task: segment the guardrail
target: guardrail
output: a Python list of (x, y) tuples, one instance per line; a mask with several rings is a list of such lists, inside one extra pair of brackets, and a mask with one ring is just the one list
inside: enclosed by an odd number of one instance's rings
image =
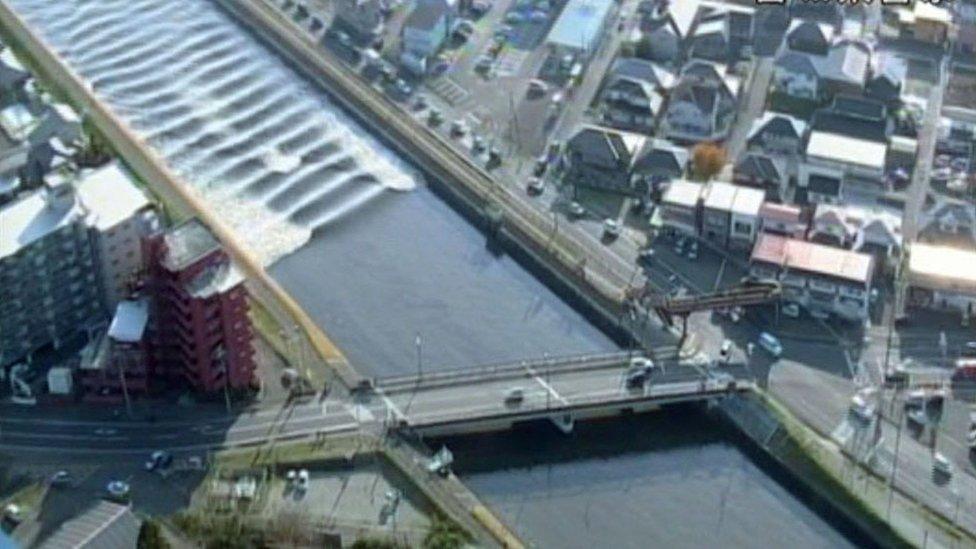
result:
[(753, 381), (734, 378), (725, 379), (703, 378), (698, 381), (684, 381), (650, 386), (641, 394), (622, 392), (619, 397), (609, 397), (598, 395), (581, 395), (566, 401), (551, 401), (535, 403), (526, 401), (517, 406), (506, 407), (499, 401), (499, 408), (483, 413), (474, 413), (470, 411), (454, 412), (448, 409), (432, 414), (407, 418), (407, 424), (402, 427), (420, 429), (475, 422), (529, 419), (538, 416), (550, 416), (608, 407), (613, 408), (625, 408), (631, 405), (643, 403), (672, 403), (706, 399), (743, 391), (750, 391), (754, 389)]
[[(645, 355), (637, 353), (616, 352), (600, 354), (581, 355), (485, 365), (480, 367), (435, 372), (428, 374), (407, 375), (373, 379), (373, 388), (387, 394), (408, 390), (422, 390), (466, 384), (493, 381), (525, 376), (546, 376), (628, 365), (631, 358)], [(672, 360), (678, 358), (678, 347), (671, 347), (655, 349), (654, 356), (656, 360)]]

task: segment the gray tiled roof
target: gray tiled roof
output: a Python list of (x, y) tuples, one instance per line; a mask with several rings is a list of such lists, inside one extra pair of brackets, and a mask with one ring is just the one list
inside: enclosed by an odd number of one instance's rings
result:
[(38, 549), (135, 549), (141, 522), (131, 511), (129, 507), (102, 500), (94, 506), (80, 515), (64, 523), (48, 538), (40, 545)]

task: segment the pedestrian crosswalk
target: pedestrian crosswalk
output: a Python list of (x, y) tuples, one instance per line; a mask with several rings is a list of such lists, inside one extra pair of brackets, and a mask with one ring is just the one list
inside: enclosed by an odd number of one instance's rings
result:
[(428, 86), (434, 94), (441, 98), (454, 108), (462, 108), (466, 109), (474, 106), (474, 103), (470, 96), (469, 92), (449, 77), (441, 77), (428, 82)]

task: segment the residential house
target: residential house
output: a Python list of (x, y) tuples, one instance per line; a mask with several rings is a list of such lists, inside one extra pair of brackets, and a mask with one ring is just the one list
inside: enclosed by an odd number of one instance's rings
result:
[(922, 212), (918, 225), (917, 240), (928, 244), (961, 247), (976, 247), (976, 215), (971, 204), (961, 201), (941, 200)]
[(976, 251), (972, 248), (961, 248), (918, 242), (913, 242), (908, 249), (907, 271), (905, 276), (907, 283), (907, 304), (912, 307), (957, 310), (965, 317), (972, 318), (976, 309), (976, 271), (973, 267), (976, 263)]
[(864, 88), (868, 74), (871, 49), (862, 42), (844, 39), (831, 45), (826, 55), (818, 55), (788, 50), (778, 56), (775, 62), (772, 81), (776, 90), (789, 96), (806, 99), (817, 100), (831, 97), (839, 93), (860, 93)]
[(773, 156), (793, 157), (801, 153), (803, 140), (807, 129), (807, 122), (798, 118), (782, 113), (767, 111), (753, 123), (747, 139), (747, 145), (750, 150), (757, 151)]
[(745, 152), (733, 167), (733, 181), (738, 185), (762, 190), (768, 200), (776, 202), (783, 202), (788, 192), (789, 174), (786, 162), (780, 158), (771, 156), (760, 152)]
[(695, 0), (658, 0), (653, 8), (646, 11), (640, 22), (640, 28), (643, 34), (643, 41), (647, 47), (649, 58), (655, 61), (665, 63), (673, 63), (681, 57), (699, 8), (699, 2)]
[(650, 182), (662, 182), (683, 177), (687, 169), (690, 156), (687, 148), (678, 146), (665, 139), (653, 138), (646, 141), (634, 164), (633, 171), (635, 175), (646, 179)]
[(921, 1), (915, 1), (911, 7), (902, 7), (897, 10), (899, 35), (903, 38), (913, 39), (922, 42), (943, 47), (947, 47), (952, 29), (952, 16), (949, 10), (929, 2)]
[(663, 121), (664, 133), (669, 139), (686, 142), (717, 141), (724, 139), (730, 131), (735, 116), (737, 96), (740, 82), (735, 78), (724, 74), (717, 65), (698, 60), (694, 60), (685, 65), (677, 82), (672, 90)]
[(363, 41), (371, 42), (381, 35), (384, 27), (383, 6), (381, 0), (337, 0), (335, 7), (335, 23)]
[(653, 131), (656, 119), (663, 101), (662, 94), (673, 84), (673, 75), (661, 67), (643, 59), (633, 58), (620, 58), (615, 61), (608, 74), (601, 93), (604, 110), (603, 117), (608, 124), (617, 128), (651, 134)]
[(831, 2), (825, 3), (807, 2), (800, 0), (789, 2), (789, 12), (792, 19), (798, 19), (828, 24), (835, 29), (840, 28), (844, 18), (843, 6), (839, 3)]
[(877, 195), (888, 189), (885, 171), (891, 125), (883, 105), (869, 100), (838, 95), (832, 107), (817, 112), (814, 116), (804, 150), (803, 162), (798, 166), (797, 187), (807, 192), (809, 202), (839, 203), (842, 199), (860, 195)]
[(23, 90), (25, 85), (31, 78), (30, 74), (23, 66), (13, 53), (11, 49), (0, 46), (0, 108), (5, 108), (12, 104), (19, 103), (23, 98)]
[(827, 23), (807, 20), (794, 19), (791, 23), (786, 35), (786, 44), (789, 50), (797, 52), (821, 56), (827, 55), (834, 38), (835, 27)]
[(795, 302), (813, 311), (836, 315), (847, 320), (862, 321), (868, 318), (870, 298), (874, 269), (874, 258), (870, 255), (769, 233), (763, 231), (757, 238), (750, 260), (750, 273), (755, 277), (776, 279), (782, 284), (784, 300)]
[(47, 142), (55, 138), (59, 139), (62, 143), (70, 144), (79, 142), (82, 137), (82, 119), (73, 108), (63, 103), (56, 103), (47, 107), (40, 117), (36, 125), (28, 136), (30, 143), (34, 145)]
[(765, 193), (761, 190), (745, 187), (737, 186), (731, 210), (729, 248), (734, 249), (750, 249), (761, 230), (761, 210), (765, 200)]
[(417, 0), (412, 10), (405, 20), (401, 29), (401, 45), (402, 49), (401, 62), (409, 69), (418, 73), (423, 73), (426, 69), (426, 60), (435, 54), (440, 49), (451, 33), (457, 14), (456, 0)]
[(723, 248), (728, 245), (733, 203), (735, 199), (737, 187), (730, 183), (714, 181), (706, 185), (702, 194), (701, 223), (701, 234), (703, 238), (714, 242)]
[(580, 128), (566, 144), (563, 157), (564, 173), (564, 180), (575, 188), (584, 187), (615, 193), (636, 196), (646, 194), (646, 189), (643, 179), (631, 177), (633, 165), (646, 139), (642, 135), (595, 126), (587, 125)]
[(865, 91), (868, 97), (876, 99), (890, 106), (897, 106), (901, 101), (901, 95), (907, 75), (907, 63), (903, 58), (887, 53), (881, 53), (875, 55), (872, 59), (870, 75), (865, 87)]
[(658, 222), (665, 233), (691, 235), (699, 235), (699, 225), (701, 201), (704, 191), (704, 185), (680, 179), (670, 182), (667, 188), (664, 192), (657, 211), (659, 218)]
[(730, 183), (714, 181), (706, 185), (702, 193), (701, 216), (701, 234), (703, 238), (714, 242), (723, 247), (749, 249), (760, 227), (760, 209), (765, 197), (764, 192), (751, 188), (738, 186)]
[(903, 241), (901, 231), (902, 219), (901, 212), (895, 211), (879, 206), (872, 206), (817, 204), (809, 236), (810, 241), (872, 254), (876, 260), (876, 265), (886, 267), (894, 267), (901, 255)]
[(767, 202), (763, 203), (760, 212), (760, 222), (762, 231), (796, 239), (805, 239), (809, 226), (809, 210), (796, 205)]
[(143, 521), (134, 514), (130, 505), (119, 504), (103, 499), (98, 499), (84, 506), (82, 512), (60, 524), (40, 543), (35, 546), (39, 549), (61, 549), (66, 548), (81, 549), (131, 548), (141, 546), (139, 534)]

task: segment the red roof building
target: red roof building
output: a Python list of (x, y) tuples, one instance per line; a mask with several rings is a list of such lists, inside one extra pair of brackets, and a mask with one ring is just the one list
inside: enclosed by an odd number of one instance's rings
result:
[(832, 314), (851, 320), (862, 320), (868, 317), (871, 287), (874, 271), (874, 256), (768, 233), (761, 233), (753, 249), (750, 261), (750, 273), (761, 278), (774, 278), (782, 283), (784, 299), (798, 303), (811, 310)]

